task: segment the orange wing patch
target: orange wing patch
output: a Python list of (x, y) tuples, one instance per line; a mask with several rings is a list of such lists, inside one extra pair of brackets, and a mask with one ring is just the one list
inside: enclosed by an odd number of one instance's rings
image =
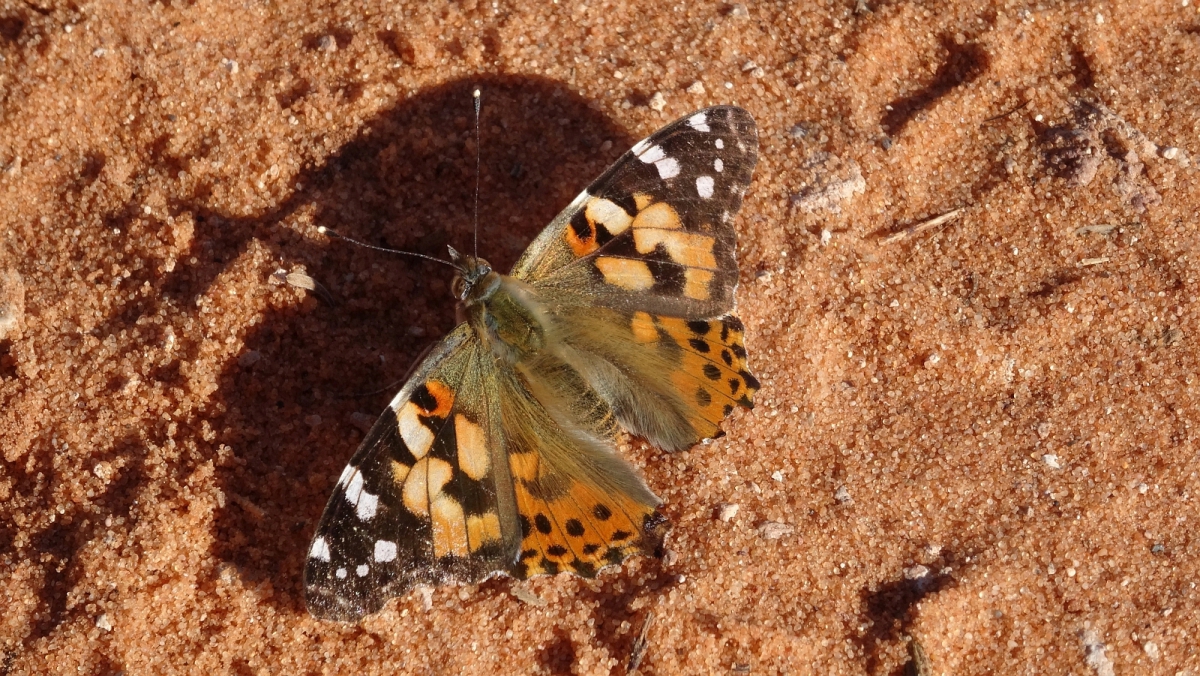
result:
[[(734, 315), (728, 315), (717, 319), (689, 320), (665, 317), (654, 317), (653, 321), (662, 334), (681, 348), (680, 368), (669, 375), (676, 388), (692, 406), (688, 420), (702, 437), (710, 437), (718, 433), (720, 424), (732, 411), (735, 406), (753, 408), (753, 395), (760, 387), (759, 381), (749, 370), (743, 345), (744, 327)], [(631, 323), (636, 335), (646, 334), (645, 319), (635, 315)]]
[[(631, 214), (622, 206), (607, 199), (590, 197), (565, 229), (564, 238), (576, 256), (583, 257), (601, 250), (608, 242), (628, 231), (632, 234), (633, 250), (640, 256), (648, 256), (661, 249), (668, 261), (682, 268), (683, 282), (681, 291), (683, 295), (694, 300), (706, 301), (711, 299), (720, 268), (717, 258), (717, 241), (710, 224), (701, 224), (698, 230), (689, 231), (677, 209), (665, 201), (654, 202), (649, 195), (640, 193), (633, 196), (635, 213)], [(632, 292), (652, 289), (658, 280), (648, 263), (628, 254), (598, 255), (593, 264), (607, 283)]]
[(602, 568), (619, 563), (631, 555), (652, 553), (660, 546), (666, 522), (653, 506), (641, 504), (619, 493), (604, 492), (572, 479), (567, 490), (560, 496), (549, 500), (537, 497), (525, 482), (518, 480), (516, 484), (516, 498), (523, 538), (518, 562), (512, 571), (515, 577), (523, 579), (536, 575), (569, 572), (585, 577), (592, 577)]

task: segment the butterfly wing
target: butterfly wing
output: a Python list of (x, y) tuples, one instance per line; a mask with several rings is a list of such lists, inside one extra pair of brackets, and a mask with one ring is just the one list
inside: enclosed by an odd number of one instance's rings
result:
[(517, 556), (520, 530), (507, 458), (503, 450), (503, 431), (498, 399), (486, 389), (497, 378), (491, 357), (465, 324), (458, 327), (427, 357), (370, 431), (339, 479), (310, 545), (304, 578), (307, 605), (313, 616), (351, 622), (380, 609), (387, 600), (420, 583), (437, 584), (451, 580), (476, 581), (496, 571), (508, 569)]
[(742, 108), (718, 105), (684, 117), (638, 143), (555, 218), (514, 267), (513, 276), (528, 282), (552, 310), (558, 339), (574, 350), (565, 356), (603, 396), (624, 428), (667, 450), (680, 450), (719, 432), (719, 423), (737, 406), (749, 408), (759, 384), (747, 366), (741, 321), (731, 314), (738, 275), (734, 221), (757, 160), (757, 134), (753, 118)]
[(498, 375), (498, 389), (522, 538), (520, 554), (509, 572), (518, 578), (569, 571), (590, 578), (603, 568), (636, 553), (653, 553), (660, 548), (667, 521), (656, 511), (661, 501), (651, 493), (635, 470), (615, 453), (614, 440), (618, 432), (611, 410), (575, 371), (549, 351)]
[(698, 111), (667, 126), (634, 146), (550, 223), (515, 265), (512, 274), (546, 293), (581, 304), (595, 304), (674, 317), (716, 317), (732, 310), (738, 274), (734, 220), (757, 161), (757, 132), (752, 116), (740, 107), (720, 106)]

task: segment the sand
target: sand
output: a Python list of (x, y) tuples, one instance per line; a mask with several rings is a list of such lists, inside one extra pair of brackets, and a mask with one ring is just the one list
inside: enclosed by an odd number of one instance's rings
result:
[[(811, 3), (457, 2), (2, 2), (0, 16), (0, 673), (625, 673), (635, 652), (639, 673), (870, 674), (931, 673), (1200, 674), (1198, 455), (1200, 320), (1196, 215), (1200, 207), (1200, 4), (1187, 0), (1135, 3)], [(316, 621), (304, 609), (300, 580), (308, 541), (342, 467), (418, 355), (455, 323), (446, 269), (329, 240), (316, 231), (322, 224), (376, 243), (435, 255), (470, 242), (475, 152), (469, 90), (484, 88), (479, 250), (506, 269), (554, 214), (636, 140), (688, 111), (721, 102), (745, 106), (758, 120), (762, 159), (740, 217), (740, 311), (761, 390), (755, 410), (733, 414), (723, 438), (671, 456), (632, 439), (624, 450), (663, 499), (672, 525), (663, 558), (635, 558), (591, 581), (564, 575), (413, 592), (356, 626)], [(286, 273), (308, 274), (324, 291), (287, 284)]]

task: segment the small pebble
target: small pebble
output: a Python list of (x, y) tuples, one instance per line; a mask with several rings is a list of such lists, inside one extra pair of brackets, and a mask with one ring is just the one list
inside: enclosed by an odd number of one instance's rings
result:
[(666, 106), (666, 99), (662, 92), (656, 92), (650, 99), (647, 106), (653, 110), (661, 112)]
[(543, 607), (548, 603), (529, 588), (523, 584), (518, 583), (513, 585), (510, 589), (510, 593), (519, 600), (525, 604), (537, 607)]
[(662, 560), (664, 565), (669, 566), (675, 565), (679, 560), (679, 555), (675, 550), (667, 548), (663, 552)]
[(769, 540), (776, 540), (781, 538), (794, 532), (795, 528), (789, 524), (778, 522), (765, 522), (757, 528), (762, 538)]
[(22, 330), (24, 324), (25, 308), (25, 287), (19, 274), (14, 270), (0, 270), (0, 340), (18, 336)]
[(1057, 454), (1044, 454), (1042, 457), (1043, 462), (1048, 466), (1054, 469), (1061, 469), (1061, 467)]
[(727, 503), (720, 506), (718, 512), (718, 518), (724, 522), (728, 522), (735, 518), (741, 507), (737, 504), (733, 504)]
[(705, 87), (701, 81), (695, 81), (690, 85), (686, 88), (687, 93), (695, 95), (702, 95), (706, 93)]

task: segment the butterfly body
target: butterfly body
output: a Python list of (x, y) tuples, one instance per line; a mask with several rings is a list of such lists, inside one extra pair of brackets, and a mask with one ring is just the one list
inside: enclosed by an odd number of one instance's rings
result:
[(660, 547), (667, 523), (657, 509), (661, 502), (614, 448), (623, 429), (666, 451), (678, 451), (719, 433), (719, 424), (736, 407), (750, 407), (758, 382), (748, 370), (741, 323), (731, 313), (737, 277), (732, 222), (758, 155), (753, 120), (742, 109), (719, 106), (685, 117), (638, 144), (560, 214), (531, 245), (508, 276), (497, 272), (481, 259), (450, 252), (459, 271), (452, 284), (461, 323), (424, 360), (369, 433), (341, 476), (312, 543), (305, 575), (307, 602), (313, 615), (354, 621), (416, 584), (479, 580), (500, 572), (518, 577), (570, 571), (586, 577), (635, 553), (651, 553)]

